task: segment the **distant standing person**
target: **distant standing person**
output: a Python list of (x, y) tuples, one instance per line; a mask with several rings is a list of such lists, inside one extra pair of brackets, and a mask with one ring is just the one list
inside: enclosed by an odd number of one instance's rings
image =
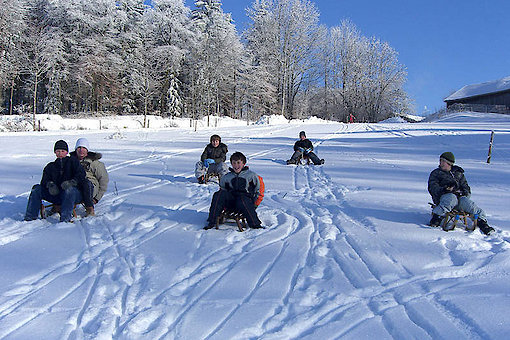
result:
[(304, 130), (299, 133), (299, 140), (295, 142), (294, 147), (294, 152), (291, 159), (287, 160), (287, 164), (297, 164), (299, 158), (304, 156), (309, 157), (312, 162), (316, 165), (324, 164), (324, 159), (319, 159), (317, 155), (313, 151), (313, 145), (310, 140), (306, 138), (306, 134)]
[(485, 212), (474, 203), (470, 198), (471, 190), (464, 175), (464, 171), (461, 167), (454, 165), (455, 161), (454, 153), (449, 152), (445, 152), (441, 154), (438, 167), (430, 173), (428, 184), (428, 190), (436, 206), (434, 207), (432, 217), (429, 224), (434, 227), (440, 226), (445, 214), (455, 209), (461, 211), (474, 215), (478, 215), (478, 226), (481, 232), (487, 235), (495, 230), (488, 225)]
[(210, 137), (210, 142), (205, 148), (201, 156), (201, 160), (196, 163), (195, 170), (195, 176), (200, 184), (205, 183), (205, 176), (208, 174), (217, 174), (220, 178), (228, 172), (228, 167), (225, 163), (226, 157), (228, 150), (227, 145), (221, 142), (221, 136), (215, 134)]
[[(89, 180), (93, 187), (90, 198), (93, 204), (97, 204), (103, 196), (107, 190), (109, 180), (109, 176), (104, 163), (100, 161), (102, 154), (97, 152), (90, 151), (90, 146), (89, 141), (85, 138), (79, 138), (76, 143), (75, 150), (70, 155), (77, 158), (84, 169), (86, 173), (86, 178)], [(94, 205), (91, 206), (86, 206), (87, 215), (95, 216)]]
[(62, 140), (58, 140), (54, 146), (54, 152), (57, 157), (55, 161), (49, 163), (45, 166), (40, 184), (33, 185), (30, 195), (24, 219), (28, 221), (37, 219), (41, 208), (41, 204), (43, 199), (54, 204), (55, 211), (60, 213), (60, 222), (72, 222), (74, 205), (80, 203), (83, 199), (83, 194), (87, 189), (89, 182), (86, 178), (85, 171), (76, 158), (72, 157), (68, 157), (68, 144)]

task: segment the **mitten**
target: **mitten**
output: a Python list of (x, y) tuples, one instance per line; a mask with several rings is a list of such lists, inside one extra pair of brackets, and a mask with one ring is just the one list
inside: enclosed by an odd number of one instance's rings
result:
[(70, 180), (63, 181), (61, 185), (62, 189), (67, 190), (72, 187), (78, 186), (77, 185), (77, 181), (74, 179)]
[(308, 153), (312, 151), (312, 149), (310, 148), (307, 149), (303, 152)]
[(215, 163), (214, 159), (205, 159), (204, 162), (205, 167), (210, 167), (208, 166)]
[(52, 181), (49, 181), (46, 186), (51, 196), (57, 196), (58, 195), (60, 191), (57, 185)]
[(298, 151), (303, 152), (305, 151), (304, 148), (300, 147), (298, 147)]

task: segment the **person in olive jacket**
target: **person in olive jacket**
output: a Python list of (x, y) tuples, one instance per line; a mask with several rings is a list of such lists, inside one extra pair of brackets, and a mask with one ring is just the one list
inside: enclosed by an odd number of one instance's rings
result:
[(195, 170), (195, 176), (200, 184), (205, 183), (205, 178), (206, 174), (217, 174), (220, 178), (228, 172), (228, 167), (225, 163), (226, 157), (228, 150), (227, 145), (221, 142), (221, 136), (215, 134), (210, 137), (210, 142), (205, 148), (201, 156), (201, 160), (196, 163)]
[(37, 219), (41, 208), (41, 203), (43, 199), (59, 206), (60, 218), (60, 222), (71, 222), (73, 215), (74, 204), (78, 204), (85, 198), (89, 186), (89, 182), (86, 178), (85, 171), (76, 158), (72, 157), (68, 157), (68, 145), (64, 140), (58, 140), (54, 146), (54, 151), (56, 156), (56, 160), (47, 164), (43, 171), (41, 182), (33, 186), (29, 198), (25, 215), (25, 221), (29, 221)]
[(76, 143), (75, 147), (75, 151), (71, 152), (71, 157), (76, 157), (80, 162), (86, 173), (86, 177), (92, 185), (92, 189), (90, 191), (91, 195), (90, 200), (93, 205), (89, 206), (86, 205), (87, 216), (95, 216), (94, 205), (97, 204), (107, 190), (109, 180), (109, 176), (104, 163), (100, 161), (102, 154), (97, 152), (90, 151), (90, 145), (87, 138), (79, 138)]
[(313, 151), (313, 145), (310, 140), (306, 138), (306, 134), (304, 130), (299, 133), (299, 139), (294, 145), (294, 152), (291, 158), (285, 162), (288, 164), (297, 164), (299, 158), (304, 156), (308, 157), (315, 165), (319, 165), (324, 164), (324, 159), (319, 159), (317, 155)]
[(478, 215), (478, 225), (481, 231), (485, 234), (491, 233), (494, 229), (488, 225), (485, 212), (474, 203), (470, 198), (471, 190), (465, 177), (464, 171), (461, 167), (454, 165), (455, 158), (452, 152), (445, 152), (441, 154), (438, 168), (431, 172), (428, 181), (428, 190), (435, 205), (431, 219), (429, 224), (435, 227), (439, 226), (444, 217), (444, 215), (454, 209), (466, 212), (473, 215)]
[(225, 208), (231, 210), (241, 212), (245, 217), (250, 228), (263, 228), (255, 210), (258, 199), (261, 194), (260, 189), (260, 181), (257, 174), (249, 169), (246, 165), (246, 156), (240, 152), (235, 152), (230, 158), (231, 165), (230, 172), (220, 178), (220, 190), (214, 193), (211, 203), (207, 225), (203, 228), (207, 230), (215, 227), (216, 223), (218, 217)]

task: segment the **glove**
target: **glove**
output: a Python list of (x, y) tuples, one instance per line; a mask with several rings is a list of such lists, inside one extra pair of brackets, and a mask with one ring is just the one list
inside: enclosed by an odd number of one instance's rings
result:
[(61, 185), (62, 189), (67, 190), (72, 187), (78, 186), (77, 185), (77, 181), (74, 179), (70, 180), (63, 181)]
[(57, 196), (58, 195), (60, 191), (57, 185), (52, 181), (49, 181), (46, 186), (51, 196)]
[(306, 149), (305, 149), (304, 153), (306, 153), (306, 154), (312, 151), (312, 149), (310, 148)]
[(204, 162), (203, 162), (206, 168), (210, 166), (208, 165), (214, 164), (215, 162), (215, 160), (213, 159), (205, 159)]
[(301, 153), (305, 152), (305, 149), (301, 147), (298, 147), (298, 151), (303, 152)]

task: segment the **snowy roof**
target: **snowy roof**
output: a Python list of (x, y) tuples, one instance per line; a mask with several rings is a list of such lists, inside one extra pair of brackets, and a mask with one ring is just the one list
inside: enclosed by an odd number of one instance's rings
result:
[(507, 90), (510, 90), (510, 76), (501, 79), (477, 84), (467, 85), (463, 87), (459, 90), (455, 92), (451, 95), (444, 99), (445, 102), (482, 95), (486, 94), (499, 92)]

